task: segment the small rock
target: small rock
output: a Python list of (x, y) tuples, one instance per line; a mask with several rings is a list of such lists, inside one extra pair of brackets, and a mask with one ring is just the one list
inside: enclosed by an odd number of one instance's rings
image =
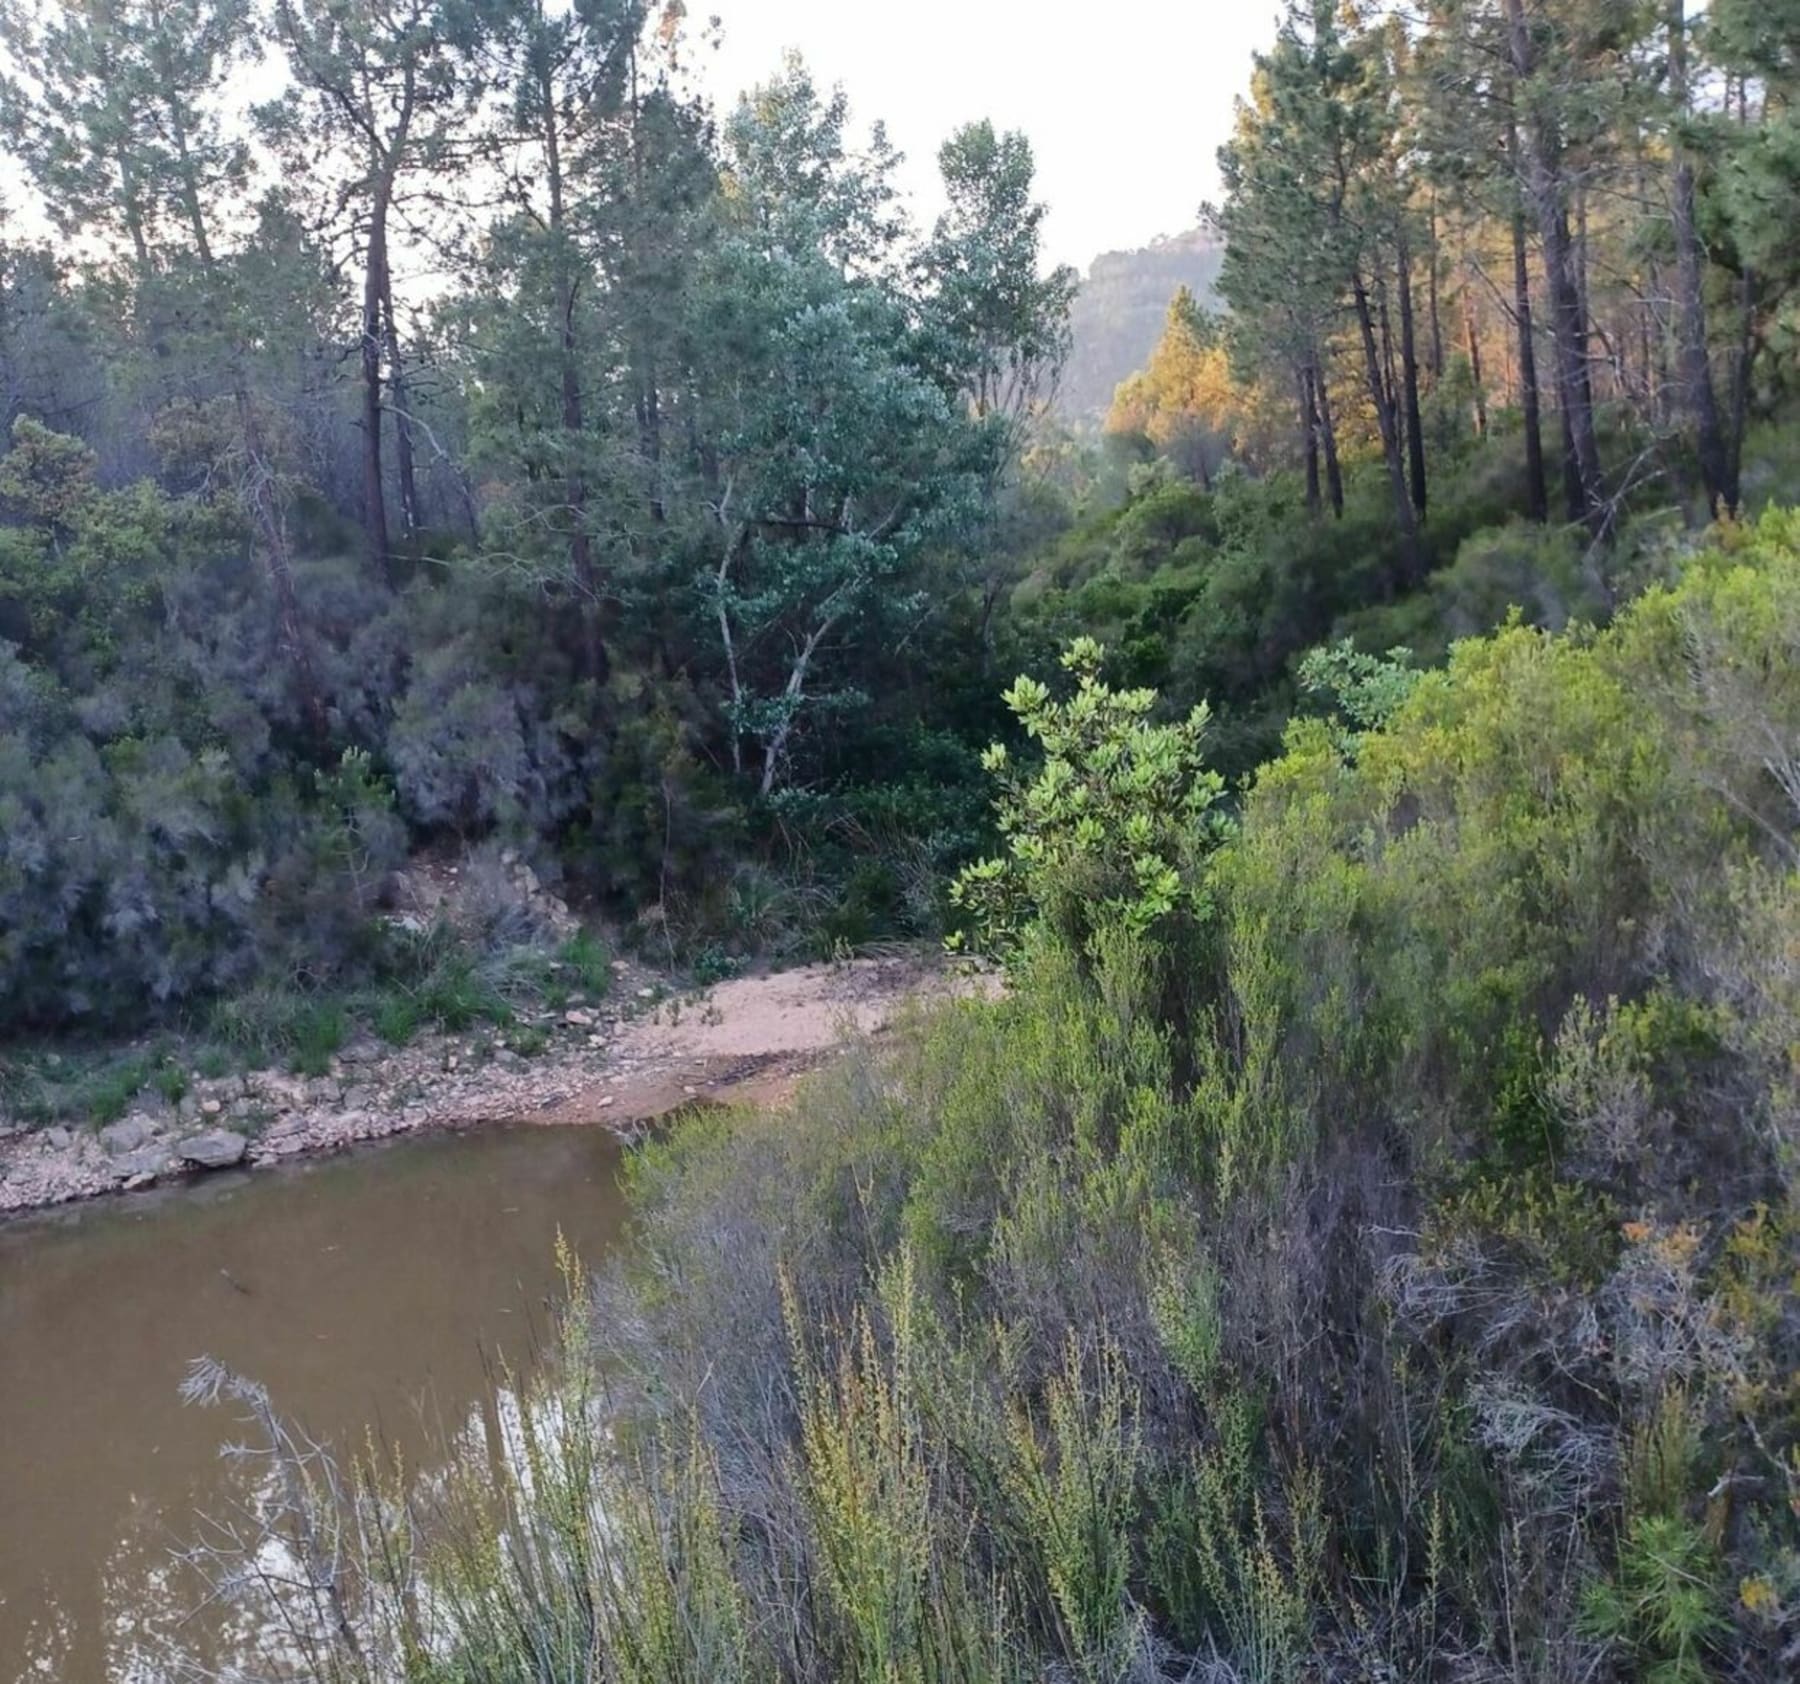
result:
[(218, 1117), (223, 1111), (224, 1107), (222, 1101), (217, 1098), (208, 1098), (201, 1103), (200, 1109), (203, 1116), (210, 1117)]
[(66, 1149), (74, 1139), (72, 1133), (68, 1128), (58, 1125), (47, 1128), (42, 1131), (42, 1138), (51, 1147), (58, 1150)]
[(597, 1102), (598, 1108), (603, 1109), (612, 1107), (615, 1103), (615, 1097), (611, 1095), (607, 1095), (600, 1098)]
[(242, 1135), (223, 1129), (210, 1131), (189, 1137), (179, 1143), (178, 1152), (184, 1162), (208, 1169), (221, 1169), (240, 1163), (246, 1154), (247, 1143)]
[(101, 1142), (109, 1153), (118, 1154), (131, 1153), (142, 1147), (151, 1138), (153, 1130), (148, 1120), (132, 1114), (107, 1126), (100, 1131)]
[(653, 1000), (656, 996), (656, 991), (652, 986), (641, 987), (636, 991), (638, 1000)]
[(567, 1026), (582, 1028), (592, 1027), (596, 1021), (594, 1015), (591, 1011), (575, 1009), (564, 1012), (563, 1021)]

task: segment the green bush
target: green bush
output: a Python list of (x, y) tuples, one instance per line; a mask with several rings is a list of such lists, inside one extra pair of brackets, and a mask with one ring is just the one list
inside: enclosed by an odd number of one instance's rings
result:
[[(1003, 997), (942, 1003), (822, 1073), (785, 1113), (695, 1114), (630, 1156), (633, 1238), (568, 1329), (573, 1409), (546, 1412), (529, 1489), (508, 1485), (455, 1555), (362, 1563), (381, 1611), (363, 1618), (383, 1679), (428, 1650), (391, 1639), (421, 1609), (452, 1606), (470, 1677), (499, 1676), (546, 1631), (622, 1679), (647, 1655), (660, 1677), (924, 1680), (1234, 1678), (1776, 1678), (1800, 1624), (1800, 1277), (1796, 794), (1788, 748), (1800, 735), (1800, 520), (1776, 514), (1725, 534), (1600, 631), (1508, 625), (1414, 682), (1340, 662), (1339, 717), (1296, 720), (1224, 834), (1191, 730), (1153, 724), (1153, 700), (1105, 689), (1082, 651), (1074, 701), (1020, 687), (1046, 757), (1002, 797), (1019, 849), (1001, 870), (1013, 956)], [(600, 1375), (621, 1401), (602, 1431), (586, 1427)]]

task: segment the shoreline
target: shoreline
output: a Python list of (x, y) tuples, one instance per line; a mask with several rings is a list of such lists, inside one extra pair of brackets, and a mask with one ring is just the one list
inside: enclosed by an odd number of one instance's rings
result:
[(664, 1000), (637, 1014), (609, 1018), (581, 1008), (557, 1014), (557, 1039), (548, 1051), (531, 1059), (506, 1048), (503, 1037), (435, 1034), (395, 1050), (365, 1040), (343, 1048), (324, 1077), (306, 1078), (269, 1069), (196, 1082), (180, 1104), (144, 1099), (105, 1127), (56, 1125), (0, 1131), (0, 1222), (52, 1207), (204, 1178), (217, 1170), (262, 1168), (402, 1136), (450, 1133), (498, 1125), (607, 1126), (628, 1140), (647, 1123), (696, 1103), (771, 1102), (851, 1036), (877, 1034), (913, 1001), (989, 992), (985, 977), (954, 974), (938, 956), (908, 955), (809, 966), (728, 980), (696, 996)]

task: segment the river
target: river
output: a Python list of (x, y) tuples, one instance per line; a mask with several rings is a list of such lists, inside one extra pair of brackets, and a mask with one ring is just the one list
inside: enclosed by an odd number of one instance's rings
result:
[(601, 1128), (510, 1128), (398, 1142), (354, 1154), (40, 1215), (0, 1226), (0, 1679), (85, 1684), (141, 1677), (133, 1657), (192, 1613), (200, 1588), (171, 1553), (195, 1537), (197, 1515), (222, 1513), (248, 1495), (240, 1465), (220, 1459), (220, 1446), (241, 1434), (230, 1411), (184, 1407), (177, 1390), (190, 1360), (205, 1353), (268, 1385), (280, 1409), (322, 1441), (356, 1453), (370, 1432), (427, 1472), (440, 1446), (482, 1407), (497, 1355), (527, 1363), (545, 1334), (556, 1290), (555, 1239), (559, 1229), (589, 1262), (614, 1242), (622, 1222), (618, 1144)]

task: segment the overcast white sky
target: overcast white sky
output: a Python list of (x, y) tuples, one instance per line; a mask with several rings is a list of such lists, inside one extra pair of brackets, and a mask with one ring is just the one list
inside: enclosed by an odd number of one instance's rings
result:
[(724, 47), (696, 69), (723, 108), (743, 88), (768, 77), (786, 47), (799, 47), (822, 85), (842, 82), (858, 119), (882, 118), (909, 161), (906, 179), (924, 222), (934, 213), (935, 153), (958, 123), (983, 116), (1028, 134), (1036, 151), (1042, 196), (1052, 207), (1047, 229), (1050, 258), (1084, 267), (1100, 251), (1138, 245), (1193, 226), (1201, 201), (1218, 196), (1214, 152), (1229, 135), (1234, 98), (1247, 88), (1251, 53), (1274, 39), (1277, 0), (963, 0), (688, 0), (691, 24), (717, 12), (724, 26)]

